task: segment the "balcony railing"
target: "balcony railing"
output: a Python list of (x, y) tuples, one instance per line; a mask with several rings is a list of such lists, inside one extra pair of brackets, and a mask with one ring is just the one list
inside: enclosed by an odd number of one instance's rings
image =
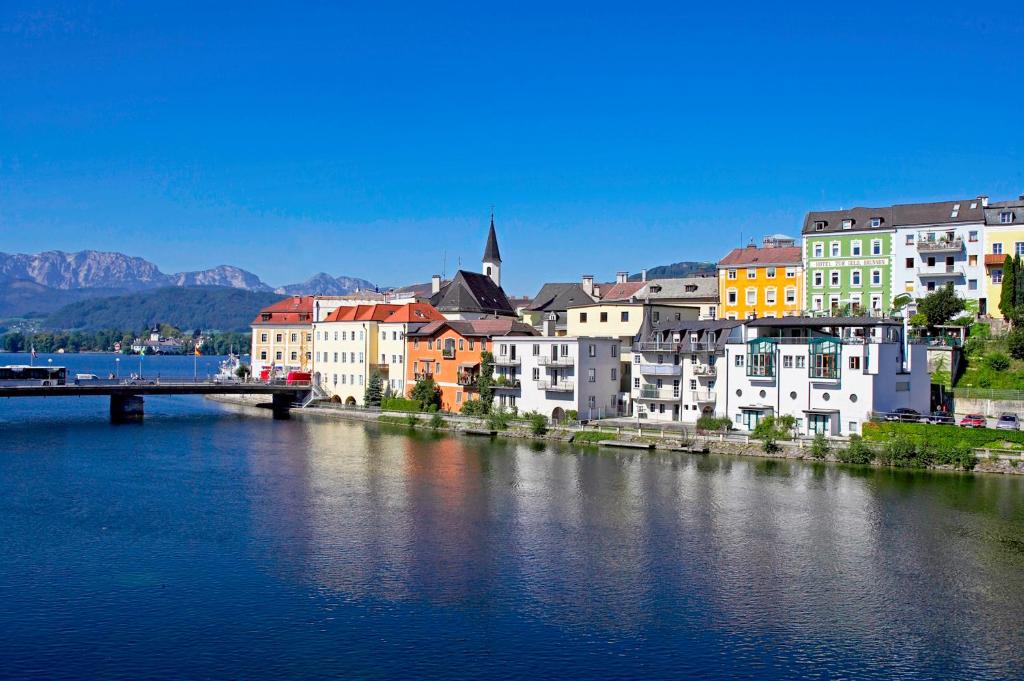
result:
[(714, 378), (717, 374), (717, 369), (716, 365), (704, 364), (696, 364), (692, 366), (692, 370), (695, 376), (702, 377), (709, 377)]
[(574, 383), (571, 381), (557, 381), (541, 380), (536, 383), (538, 390), (557, 392), (572, 392), (574, 389)]
[(707, 390), (696, 390), (691, 392), (691, 398), (693, 403), (707, 403), (716, 401), (716, 395), (715, 391)]
[(478, 378), (478, 374), (460, 373), (457, 377), (457, 384), (461, 386), (475, 386), (477, 382)]
[(493, 360), (494, 364), (500, 366), (517, 366), (521, 364), (521, 358), (517, 356), (506, 356), (496, 355)]
[(659, 388), (655, 386), (645, 386), (641, 388), (639, 398), (646, 400), (678, 400), (681, 394), (679, 387), (665, 387)]
[(940, 265), (931, 267), (921, 267), (917, 268), (917, 274), (921, 277), (955, 277), (962, 276), (963, 272), (960, 266), (956, 265)]
[(429, 378), (432, 379), (433, 375), (432, 373), (422, 372), (416, 372), (413, 377), (415, 381), (424, 380)]
[(510, 380), (506, 380), (504, 383), (495, 383), (492, 388), (499, 391), (504, 390), (517, 390), (521, 388), (521, 381), (518, 379), (514, 379)]
[(662, 376), (679, 376), (682, 372), (682, 366), (673, 364), (640, 364), (640, 374)]
[(574, 365), (574, 358), (570, 356), (566, 356), (552, 357), (548, 355), (538, 355), (538, 363), (540, 366), (551, 367), (570, 367)]
[(665, 341), (645, 341), (643, 342), (635, 342), (632, 347), (633, 350), (639, 352), (677, 352), (681, 343)]
[(934, 240), (922, 239), (917, 241), (917, 248), (919, 252), (935, 253), (942, 252), (960, 252), (963, 248), (963, 239), (959, 237), (951, 239), (942, 239)]

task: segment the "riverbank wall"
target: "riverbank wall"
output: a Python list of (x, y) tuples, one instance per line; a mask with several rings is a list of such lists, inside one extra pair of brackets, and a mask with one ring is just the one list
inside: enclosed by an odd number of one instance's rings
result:
[[(764, 458), (805, 460), (829, 463), (841, 463), (835, 452), (844, 445), (835, 441), (831, 451), (822, 458), (812, 458), (810, 442), (805, 440), (778, 441), (778, 452), (765, 452), (762, 442), (740, 434), (717, 434), (690, 436), (680, 432), (647, 427), (641, 430), (623, 426), (591, 428), (550, 427), (542, 434), (535, 434), (527, 421), (512, 420), (507, 428), (500, 430), (489, 429), (486, 419), (439, 413), (444, 425), (436, 428), (431, 425), (432, 414), (394, 412), (327, 405), (291, 409), (291, 416), (298, 419), (358, 421), (460, 434), (468, 436), (485, 434), (502, 439), (549, 441), (612, 449), (617, 442), (650, 445), (651, 449), (666, 452), (707, 453)], [(974, 472), (1019, 475), (1024, 473), (1024, 456), (980, 451)], [(238, 395), (210, 395), (207, 399), (221, 403), (245, 408), (254, 415), (272, 416), (266, 396)], [(949, 466), (935, 466), (936, 470), (955, 470)], [(866, 465), (886, 467), (874, 463)]]

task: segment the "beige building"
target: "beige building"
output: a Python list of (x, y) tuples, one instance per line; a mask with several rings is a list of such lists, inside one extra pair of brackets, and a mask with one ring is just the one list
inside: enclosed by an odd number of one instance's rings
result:
[(284, 377), (291, 371), (312, 371), (312, 326), (313, 296), (291, 296), (261, 310), (252, 323), (251, 367), (254, 378), (265, 380), (269, 378)]

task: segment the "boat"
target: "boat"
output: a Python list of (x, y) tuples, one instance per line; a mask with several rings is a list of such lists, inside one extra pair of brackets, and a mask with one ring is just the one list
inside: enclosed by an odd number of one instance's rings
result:
[(218, 373), (214, 376), (214, 380), (218, 381), (227, 382), (239, 381), (240, 379), (236, 372), (241, 365), (240, 357), (232, 352), (229, 352), (228, 357), (219, 363), (219, 368)]

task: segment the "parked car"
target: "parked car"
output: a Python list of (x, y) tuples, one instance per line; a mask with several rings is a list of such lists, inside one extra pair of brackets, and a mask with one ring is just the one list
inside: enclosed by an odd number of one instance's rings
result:
[(926, 419), (928, 423), (939, 425), (955, 425), (955, 419), (947, 413), (941, 412), (932, 412)]
[(959, 425), (963, 427), (976, 428), (983, 428), (987, 427), (987, 420), (983, 414), (966, 414), (961, 420)]
[(927, 420), (921, 413), (911, 408), (898, 408), (891, 412), (885, 415), (885, 420), (888, 421), (911, 422), (923, 422)]
[(1004, 413), (999, 416), (995, 428), (1009, 430), (1019, 430), (1019, 420), (1016, 414), (1009, 413)]
[(76, 381), (88, 381), (99, 380), (99, 378), (96, 374), (88, 373), (76, 373), (75, 378)]

